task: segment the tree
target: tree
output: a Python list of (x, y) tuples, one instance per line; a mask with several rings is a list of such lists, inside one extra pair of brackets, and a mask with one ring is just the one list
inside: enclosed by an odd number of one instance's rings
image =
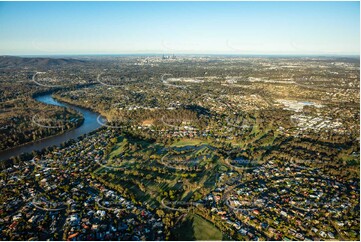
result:
[(160, 209), (159, 208), (156, 212), (156, 213), (159, 217), (163, 218), (165, 215), (164, 211)]

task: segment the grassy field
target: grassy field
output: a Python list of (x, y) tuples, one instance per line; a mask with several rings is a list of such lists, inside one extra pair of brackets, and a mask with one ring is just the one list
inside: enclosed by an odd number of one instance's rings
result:
[(127, 141), (126, 139), (122, 139), (122, 141), (116, 144), (113, 149), (111, 153), (109, 154), (108, 159), (110, 162), (113, 158), (113, 157), (118, 155), (122, 153), (123, 151), (124, 145), (125, 145)]
[(176, 147), (189, 146), (203, 144), (204, 144), (208, 143), (204, 141), (199, 139), (182, 139), (179, 141), (177, 141), (170, 146)]
[(193, 214), (189, 214), (185, 219), (185, 221), (178, 228), (174, 229), (172, 235), (174, 240), (187, 240), (185, 241), (194, 240), (222, 240), (222, 233), (211, 223), (198, 215)]

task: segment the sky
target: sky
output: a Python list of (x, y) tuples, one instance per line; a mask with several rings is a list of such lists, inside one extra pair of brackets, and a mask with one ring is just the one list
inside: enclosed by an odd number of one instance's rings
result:
[(360, 55), (360, 2), (0, 2), (0, 55), (107, 54), (242, 54), (318, 55)]

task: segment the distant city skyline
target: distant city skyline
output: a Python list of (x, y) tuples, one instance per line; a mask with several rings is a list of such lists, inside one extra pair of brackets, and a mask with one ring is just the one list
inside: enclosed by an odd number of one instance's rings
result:
[(109, 54), (208, 54), (266, 55), (360, 55), (360, 2), (0, 2), (0, 55), (76, 55)]

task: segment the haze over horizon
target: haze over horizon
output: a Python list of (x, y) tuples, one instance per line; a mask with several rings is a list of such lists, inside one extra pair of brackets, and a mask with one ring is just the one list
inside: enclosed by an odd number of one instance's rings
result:
[(159, 54), (163, 53), (186, 54), (222, 54), (255, 55), (359, 55), (360, 31), (360, 10), (359, 2), (100, 2), (0, 2), (0, 55), (57, 55), (112, 54)]

